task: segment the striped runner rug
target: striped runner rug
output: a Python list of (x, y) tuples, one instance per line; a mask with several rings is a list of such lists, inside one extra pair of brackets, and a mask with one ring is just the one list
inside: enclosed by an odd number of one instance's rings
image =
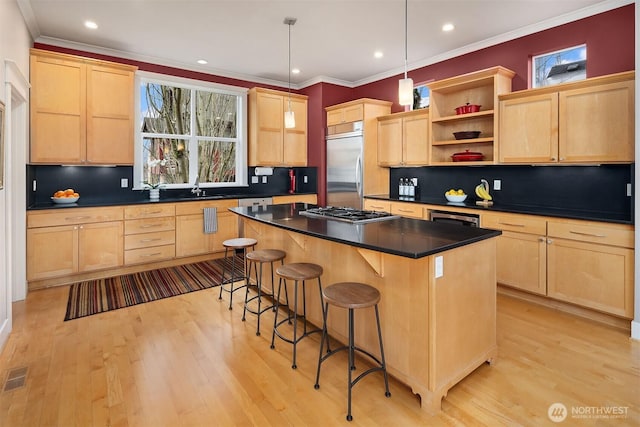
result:
[[(165, 298), (218, 286), (221, 282), (223, 265), (226, 261), (225, 275), (227, 279), (230, 272), (231, 260), (218, 259), (197, 263), (142, 272), (101, 279), (80, 282), (70, 285), (65, 321)], [(243, 260), (240, 254), (236, 259), (236, 268), (242, 265)]]

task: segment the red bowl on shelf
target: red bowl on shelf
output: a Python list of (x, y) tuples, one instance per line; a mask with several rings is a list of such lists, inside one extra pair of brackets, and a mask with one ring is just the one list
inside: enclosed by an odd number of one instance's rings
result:
[(461, 152), (455, 153), (451, 156), (453, 162), (472, 161), (481, 161), (484, 159), (484, 155), (482, 153), (478, 152), (470, 152), (469, 150), (465, 150), (465, 152)]
[(454, 109), (457, 115), (463, 114), (474, 113), (480, 111), (480, 109), (481, 105), (479, 105), (467, 103), (466, 105), (460, 106)]

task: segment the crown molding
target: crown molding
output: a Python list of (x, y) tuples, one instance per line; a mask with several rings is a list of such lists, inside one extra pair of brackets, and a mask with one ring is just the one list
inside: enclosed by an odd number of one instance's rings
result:
[(26, 25), (31, 35), (32, 39), (37, 39), (41, 33), (34, 14), (32, 9), (30, 0), (16, 0), (17, 5), (20, 10)]

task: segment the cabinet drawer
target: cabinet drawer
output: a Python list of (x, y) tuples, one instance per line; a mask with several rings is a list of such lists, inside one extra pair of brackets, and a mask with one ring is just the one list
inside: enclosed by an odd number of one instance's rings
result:
[(126, 265), (142, 263), (146, 263), (168, 259), (175, 258), (175, 245), (168, 245), (145, 248), (126, 250), (124, 256)]
[(586, 222), (568, 221), (554, 220), (548, 222), (548, 236), (593, 243), (630, 248), (634, 248), (634, 231), (633, 226), (621, 224), (609, 224)]
[(524, 215), (520, 215), (497, 213), (483, 213), (481, 217), (482, 228), (487, 228), (498, 229), (504, 231), (510, 231), (517, 232), (540, 235), (544, 236), (547, 232), (547, 223), (545, 219)]
[(219, 214), (228, 211), (229, 208), (238, 206), (238, 199), (225, 199), (227, 200), (208, 201), (182, 202), (175, 205), (175, 215), (182, 215), (203, 214), (203, 209), (213, 207), (217, 208), (217, 213)]
[(157, 232), (162, 231), (175, 230), (175, 217), (170, 217), (147, 219), (131, 220), (125, 221), (125, 235), (144, 233)]
[(105, 207), (103, 208), (59, 208), (63, 210), (52, 210), (34, 211), (28, 212), (27, 219), (27, 227), (31, 228), (51, 226), (81, 224), (86, 223), (105, 222), (123, 220), (123, 207)]
[(125, 219), (131, 219), (150, 218), (170, 216), (175, 216), (175, 204), (157, 204), (159, 205), (147, 206), (131, 206), (125, 207), (124, 216)]
[(136, 234), (132, 234), (125, 236), (125, 250), (135, 249), (174, 244), (175, 242), (175, 232), (172, 230), (168, 231), (165, 231)]
[(395, 203), (391, 203), (391, 213), (395, 215), (400, 215), (405, 217), (409, 217), (419, 219), (424, 219), (424, 210), (423, 205), (411, 203)]
[(391, 202), (387, 201), (368, 199), (364, 199), (364, 209), (367, 210), (379, 211), (390, 212), (391, 210)]

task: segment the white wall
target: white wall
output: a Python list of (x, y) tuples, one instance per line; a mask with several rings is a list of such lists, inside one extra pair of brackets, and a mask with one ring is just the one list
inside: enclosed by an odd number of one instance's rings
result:
[[(631, 325), (631, 336), (633, 339), (640, 340), (640, 248), (637, 243), (640, 242), (640, 227), (637, 226), (640, 224), (640, 194), (637, 192), (640, 187), (640, 174), (636, 170), (635, 175), (634, 191), (635, 197), (634, 211), (635, 215), (635, 248), (635, 302), (634, 319)], [(637, 44), (640, 36), (640, 30), (639, 26), (640, 20), (640, 7), (636, 1), (635, 6), (635, 19), (636, 23), (635, 28), (636, 53), (635, 62), (636, 75), (635, 88), (635, 102), (636, 106), (635, 111), (635, 148), (636, 166), (640, 164), (640, 147), (638, 143), (640, 140), (640, 109), (638, 105), (640, 98), (640, 75), (637, 73), (640, 66), (640, 57)]]
[[(24, 245), (25, 238), (24, 234), (26, 209), (25, 196), (25, 164), (28, 135), (22, 128), (13, 134), (18, 138), (12, 138), (10, 134), (5, 140), (4, 153), (4, 187), (0, 192), (0, 350), (4, 345), (11, 329), (11, 309), (13, 281), (19, 281), (18, 286), (24, 288), (25, 273), (24, 275), (25, 256)], [(6, 106), (4, 132), (11, 131), (12, 123), (25, 128), (28, 122), (23, 118), (29, 113), (25, 103), (14, 103), (15, 107), (14, 113), (18, 113), (21, 118), (12, 117), (12, 99), (10, 87), (5, 84), (8, 78), (15, 81), (15, 76), (24, 81), (29, 75), (29, 49), (32, 45), (32, 39), (19, 8), (15, 0), (0, 0), (0, 99)], [(7, 61), (11, 61), (11, 78), (7, 72)]]

